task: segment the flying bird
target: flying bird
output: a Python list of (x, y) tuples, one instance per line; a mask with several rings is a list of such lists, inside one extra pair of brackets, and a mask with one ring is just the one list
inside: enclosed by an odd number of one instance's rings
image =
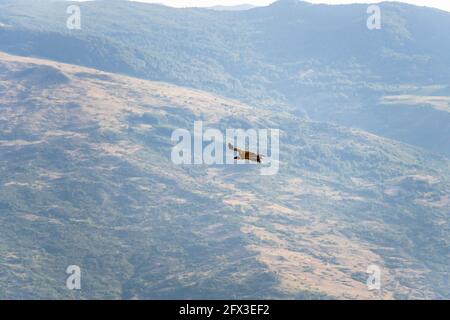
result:
[(245, 150), (245, 151), (233, 146), (231, 143), (228, 143), (228, 146), (230, 150), (234, 150), (233, 151), (238, 153), (240, 155), (233, 158), (236, 160), (247, 160), (254, 161), (260, 164), (263, 157), (262, 155)]

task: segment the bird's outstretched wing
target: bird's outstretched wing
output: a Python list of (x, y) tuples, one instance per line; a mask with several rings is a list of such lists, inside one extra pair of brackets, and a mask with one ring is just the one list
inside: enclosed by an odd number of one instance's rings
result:
[(249, 160), (259, 162), (261, 162), (262, 156), (252, 152), (243, 150), (233, 146), (231, 143), (228, 143), (228, 145), (229, 149), (239, 153), (239, 159), (244, 160)]
[(234, 147), (230, 142), (228, 145), (229, 149), (234, 151), (235, 152), (239, 153), (239, 158), (244, 159), (246, 158), (246, 154), (247, 152), (236, 147)]
[(239, 149), (234, 147), (231, 143), (228, 143), (228, 145), (229, 149), (234, 151), (237, 152), (238, 152)]

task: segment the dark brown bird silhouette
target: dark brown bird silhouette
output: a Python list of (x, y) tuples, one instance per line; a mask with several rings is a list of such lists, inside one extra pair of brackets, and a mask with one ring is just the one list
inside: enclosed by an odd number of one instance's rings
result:
[(263, 156), (259, 154), (251, 152), (247, 150), (245, 150), (245, 151), (233, 146), (231, 143), (228, 143), (228, 145), (229, 149), (239, 153), (239, 156), (235, 156), (234, 159), (241, 160), (247, 160), (254, 161), (258, 163), (261, 163)]

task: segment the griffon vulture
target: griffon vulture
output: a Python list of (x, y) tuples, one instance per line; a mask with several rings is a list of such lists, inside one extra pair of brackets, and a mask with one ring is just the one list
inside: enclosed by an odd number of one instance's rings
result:
[(243, 160), (247, 160), (254, 161), (260, 164), (263, 157), (262, 155), (251, 152), (247, 150), (245, 150), (245, 151), (235, 147), (230, 143), (228, 143), (228, 145), (229, 149), (234, 151), (235, 152), (239, 153), (239, 156), (235, 156), (234, 159)]

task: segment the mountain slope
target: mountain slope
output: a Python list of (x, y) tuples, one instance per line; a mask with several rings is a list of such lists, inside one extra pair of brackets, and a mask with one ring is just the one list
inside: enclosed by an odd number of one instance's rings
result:
[[(446, 159), (400, 143), (357, 130), (295, 118), (288, 114), (260, 109), (200, 91), (111, 74), (77, 66), (0, 53), (0, 284), (0, 298), (375, 298), (448, 298), (449, 248), (450, 164)], [(192, 130), (193, 122), (201, 118), (209, 128), (281, 128), (280, 171), (276, 176), (259, 176), (256, 166), (177, 166), (170, 161), (172, 131), (178, 127)], [(74, 293), (65, 288), (66, 266), (77, 264), (83, 269), (82, 290)], [(376, 263), (382, 270), (382, 292), (368, 291), (365, 284), (367, 266)]]

